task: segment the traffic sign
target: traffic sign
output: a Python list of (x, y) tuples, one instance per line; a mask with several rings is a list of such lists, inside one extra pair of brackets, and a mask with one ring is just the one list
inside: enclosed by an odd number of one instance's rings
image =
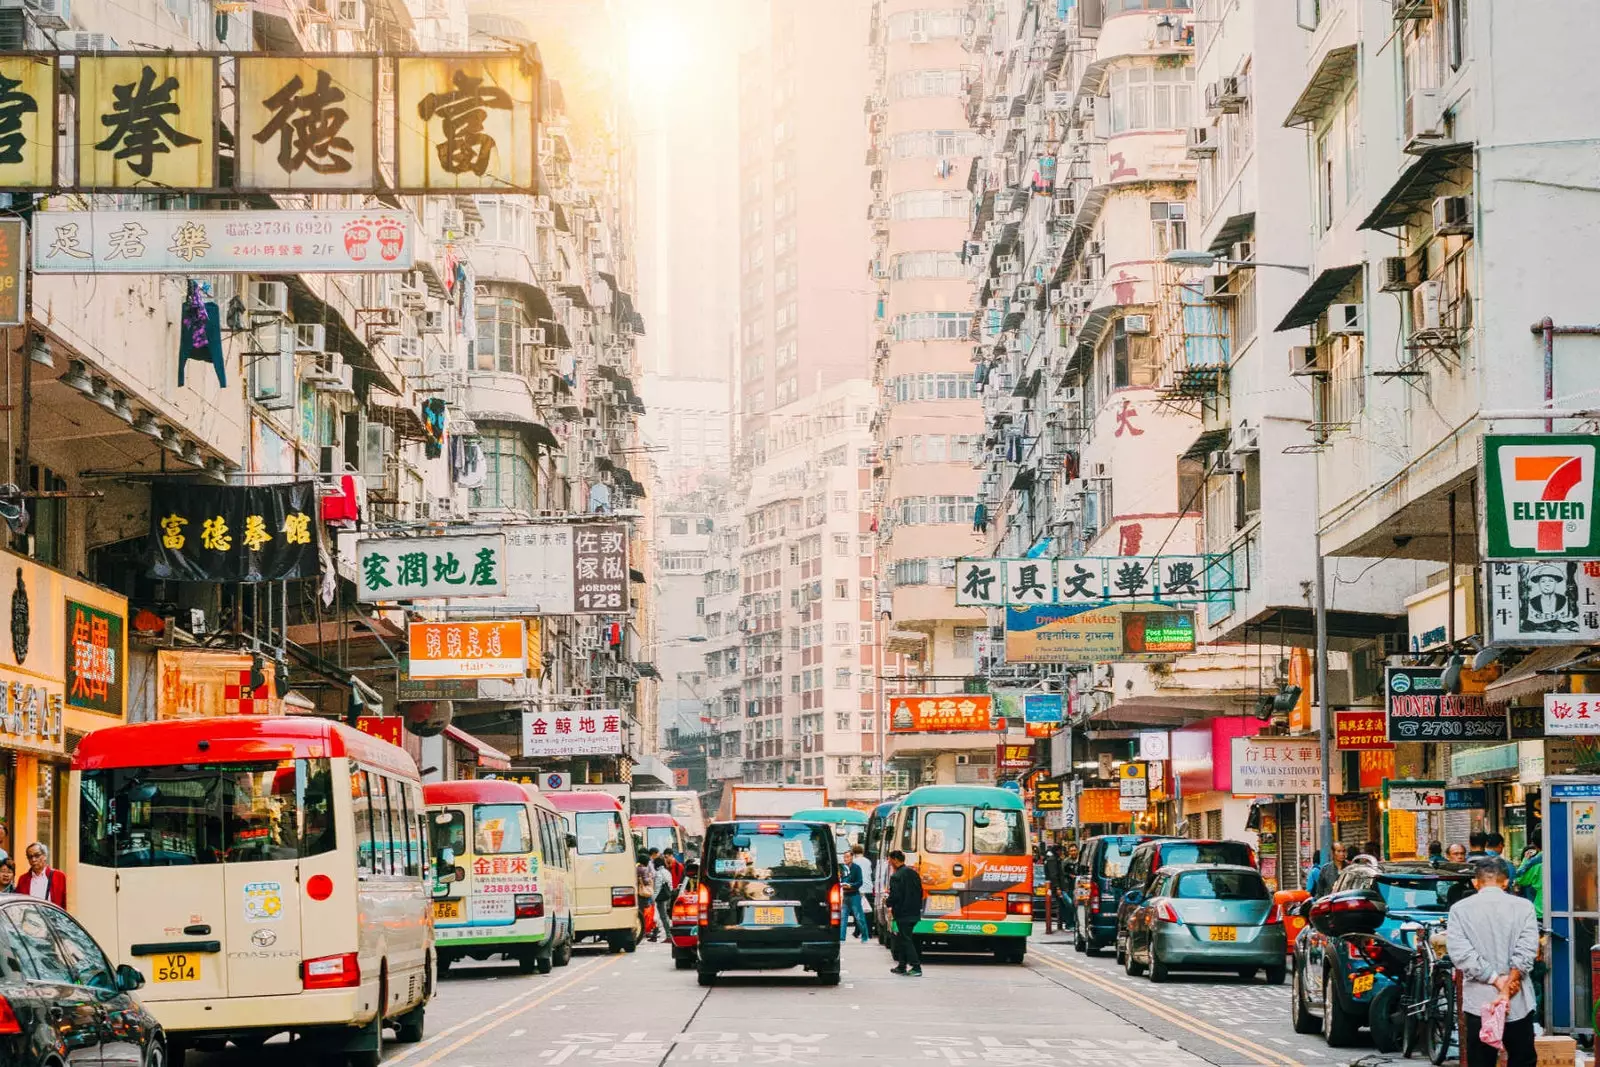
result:
[(1021, 784), (1014, 780), (1008, 780), (1000, 783), (1000, 787), (1019, 795), (1021, 794), (1022, 790)]

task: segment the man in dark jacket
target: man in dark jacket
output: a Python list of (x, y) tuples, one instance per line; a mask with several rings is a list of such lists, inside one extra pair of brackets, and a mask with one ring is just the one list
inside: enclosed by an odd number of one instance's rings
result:
[(1344, 844), (1337, 843), (1333, 845), (1332, 858), (1320, 868), (1312, 889), (1312, 898), (1319, 899), (1332, 892), (1332, 888), (1346, 863), (1348, 851)]
[(894, 935), (893, 950), (897, 966), (890, 973), (919, 977), (923, 974), (914, 938), (914, 930), (922, 915), (923, 895), (921, 879), (917, 872), (906, 865), (904, 851), (894, 850), (888, 854), (893, 871), (888, 882), (886, 904), (892, 918)]

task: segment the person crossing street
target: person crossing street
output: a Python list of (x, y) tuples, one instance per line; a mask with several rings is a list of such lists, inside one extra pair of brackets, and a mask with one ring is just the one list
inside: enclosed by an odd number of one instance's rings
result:
[(916, 977), (922, 976), (921, 962), (914, 937), (914, 930), (922, 915), (923, 903), (923, 890), (920, 875), (906, 864), (904, 851), (896, 849), (888, 854), (893, 872), (889, 879), (886, 902), (892, 923), (894, 957), (897, 965), (891, 973)]

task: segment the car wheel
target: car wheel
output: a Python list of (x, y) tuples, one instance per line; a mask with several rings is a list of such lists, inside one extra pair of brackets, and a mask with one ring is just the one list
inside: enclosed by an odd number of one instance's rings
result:
[(1290, 995), (1291, 1023), (1295, 1033), (1305, 1035), (1317, 1033), (1320, 1029), (1320, 1022), (1307, 1008), (1301, 970), (1297, 966), (1293, 970)]
[(1115, 962), (1120, 966), (1125, 966), (1128, 954), (1126, 937), (1118, 935), (1115, 944)]
[(395, 1039), (398, 1043), (411, 1044), (417, 1043), (423, 1039), (425, 1028), (425, 1009), (424, 1005), (419, 1005), (395, 1020)]
[(1403, 1047), (1406, 1016), (1401, 986), (1390, 983), (1376, 993), (1368, 1009), (1368, 1020), (1374, 1046), (1380, 1053), (1397, 1053)]
[(696, 965), (694, 959), (687, 957), (679, 957), (674, 960), (675, 969), (680, 970), (687, 970), (694, 969)]
[(534, 957), (536, 970), (540, 974), (549, 974), (554, 966), (553, 951)]
[(1323, 993), (1322, 1030), (1325, 1041), (1329, 1047), (1345, 1047), (1353, 1042), (1357, 1025), (1355, 1021), (1341, 1004), (1335, 986), (1335, 977), (1331, 971), (1324, 973)]
[(1139, 977), (1144, 973), (1145, 967), (1137, 961), (1133, 945), (1130, 938), (1124, 952), (1124, 969), (1126, 974), (1133, 977)]
[(1268, 985), (1281, 985), (1285, 982), (1287, 975), (1287, 967), (1283, 965), (1269, 966), (1265, 968), (1265, 980)]
[(715, 981), (717, 972), (713, 969), (711, 969), (701, 966), (698, 970), (697, 976), (699, 986), (708, 987), (713, 985)]
[(152, 1040), (146, 1053), (144, 1067), (167, 1067), (168, 1060), (165, 1047), (161, 1039), (157, 1038)]
[(1084, 922), (1075, 923), (1073, 946), (1074, 951), (1080, 953), (1086, 953), (1087, 949), (1087, 942), (1084, 932)]
[(564, 967), (570, 964), (573, 950), (572, 942), (569, 935), (554, 951), (552, 955), (552, 961), (555, 967)]
[(1153, 941), (1148, 951), (1150, 964), (1149, 977), (1152, 982), (1159, 983), (1167, 981), (1170, 976), (1170, 971), (1167, 965), (1158, 956)]
[(841, 979), (841, 972), (837, 967), (832, 969), (822, 970), (817, 972), (819, 984), (826, 986), (835, 986), (839, 984)]

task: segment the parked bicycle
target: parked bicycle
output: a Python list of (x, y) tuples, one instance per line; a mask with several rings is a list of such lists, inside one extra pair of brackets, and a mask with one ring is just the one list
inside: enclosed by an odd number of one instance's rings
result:
[(1451, 1051), (1455, 1030), (1455, 976), (1445, 949), (1445, 918), (1406, 921), (1397, 931), (1394, 941), (1410, 950), (1398, 980), (1380, 989), (1371, 1006), (1369, 1017), (1374, 1046), (1382, 1053), (1402, 1052), (1407, 1058), (1424, 1049), (1433, 1064), (1442, 1064)]

